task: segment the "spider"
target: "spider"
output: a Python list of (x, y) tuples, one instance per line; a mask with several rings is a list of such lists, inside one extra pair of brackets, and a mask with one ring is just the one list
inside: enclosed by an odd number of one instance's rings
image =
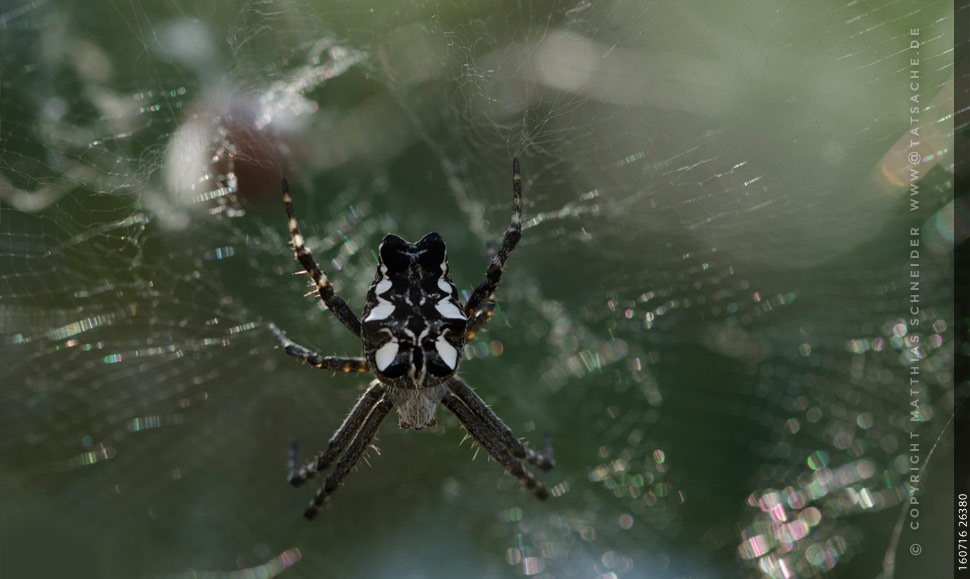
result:
[(286, 353), (320, 369), (349, 373), (370, 372), (376, 376), (322, 451), (311, 461), (298, 470), (295, 443), (290, 447), (288, 482), (298, 487), (336, 461), (337, 465), (314, 495), (303, 515), (311, 520), (372, 443), (379, 426), (393, 407), (397, 408), (401, 428), (419, 430), (436, 423), (435, 413), (439, 402), (456, 415), (471, 437), (493, 458), (540, 499), (548, 499), (549, 491), (523, 465), (521, 460), (546, 471), (554, 467), (550, 438), (545, 436), (545, 455), (528, 449), (457, 374), (464, 345), (487, 323), (495, 307), (494, 296), (506, 262), (521, 237), (521, 183), (518, 158), (513, 160), (513, 196), (511, 221), (498, 251), (490, 250), (491, 259), (484, 278), (463, 307), (456, 287), (450, 279), (445, 242), (437, 232), (430, 232), (414, 244), (388, 233), (379, 245), (377, 273), (369, 289), (361, 320), (338, 295), (313, 258), (298, 227), (287, 181), (282, 181), (283, 195), (295, 256), (309, 274), (328, 310), (363, 343), (364, 358), (325, 357), (289, 340), (274, 324), (267, 325)]

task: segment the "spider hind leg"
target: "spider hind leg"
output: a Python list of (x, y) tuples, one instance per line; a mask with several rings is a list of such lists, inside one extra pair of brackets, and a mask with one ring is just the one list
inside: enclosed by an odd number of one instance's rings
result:
[[(489, 321), (492, 316), (497, 304), (494, 292), (486, 300), (483, 306), (479, 309), (468, 319), (466, 327), (466, 342), (471, 340), (484, 326)], [(490, 240), (487, 244), (487, 256), (490, 263), (496, 257), (497, 251), (494, 242)]]
[(516, 246), (521, 236), (522, 199), (521, 180), (519, 169), (519, 162), (516, 157), (513, 161), (513, 204), (511, 220), (500, 247), (487, 269), (485, 278), (474, 291), (466, 304), (465, 313), (470, 318), (476, 315), (486, 302), (494, 293), (500, 282), (506, 261)]
[(358, 317), (340, 297), (336, 295), (332, 284), (316, 263), (310, 251), (305, 245), (305, 239), (299, 229), (287, 180), (283, 179), (281, 185), (291, 238), (296, 258), (309, 274), (318, 290), (320, 297), (329, 310), (334, 314), (336, 318), (356, 336), (361, 336), (361, 326)]

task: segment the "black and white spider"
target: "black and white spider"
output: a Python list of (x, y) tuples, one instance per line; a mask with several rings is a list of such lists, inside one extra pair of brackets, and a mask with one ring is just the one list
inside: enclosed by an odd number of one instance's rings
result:
[(547, 499), (550, 493), (519, 461), (524, 461), (546, 471), (554, 466), (548, 435), (545, 456), (525, 447), (465, 382), (456, 375), (465, 342), (486, 324), (495, 306), (494, 295), (507, 259), (521, 237), (521, 184), (518, 159), (513, 159), (513, 205), (510, 225), (481, 282), (463, 307), (457, 289), (450, 279), (445, 242), (435, 231), (413, 244), (392, 233), (385, 236), (380, 245), (378, 269), (368, 292), (362, 319), (358, 318), (340, 297), (313, 259), (298, 228), (287, 182), (283, 180), (283, 194), (295, 256), (312, 278), (324, 303), (340, 322), (363, 342), (364, 358), (346, 358), (322, 356), (289, 340), (273, 323), (268, 326), (286, 352), (318, 368), (349, 373), (369, 371), (377, 376), (329, 441), (327, 448), (304, 467), (297, 469), (295, 446), (291, 447), (289, 483), (298, 486), (339, 459), (332, 473), (318, 490), (303, 515), (310, 520), (367, 450), (381, 423), (393, 407), (397, 407), (401, 428), (419, 430), (435, 424), (435, 411), (439, 402), (452, 411), (477, 443), (540, 499)]

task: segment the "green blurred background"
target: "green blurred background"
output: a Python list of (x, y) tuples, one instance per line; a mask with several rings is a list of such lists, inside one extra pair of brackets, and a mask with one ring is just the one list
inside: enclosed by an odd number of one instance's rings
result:
[[(943, 576), (950, 568), (947, 537), (952, 445), (944, 426), (952, 410), (952, 244), (968, 227), (952, 210), (952, 4), (909, 0), (893, 3), (435, 2), (66, 2), (53, 0), (0, 7), (0, 354), (0, 574), (4, 577), (498, 577), (680, 577)], [(297, 439), (305, 456), (323, 447), (369, 380), (307, 368), (278, 350), (265, 325), (272, 320), (298, 342), (325, 354), (358, 355), (361, 347), (312, 296), (290, 251), (278, 183), (288, 177), (307, 242), (341, 294), (359, 312), (375, 268), (377, 243), (389, 231), (413, 240), (434, 229), (446, 239), (454, 282), (470, 291), (485, 273), (487, 242), (500, 238), (509, 219), (511, 157), (522, 161), (526, 230), (506, 270), (495, 318), (468, 346), (460, 373), (511, 427), (538, 448), (545, 430), (553, 436), (558, 467), (539, 476), (557, 496), (541, 504), (467, 443), (455, 418), (441, 408), (435, 430), (408, 433), (387, 420), (369, 457), (312, 524), (299, 515), (314, 490), (286, 485), (286, 448)], [(912, 454), (924, 465), (920, 531), (904, 526)], [(910, 240), (920, 240), (920, 313), (910, 316)], [(907, 154), (918, 152), (919, 208), (911, 211)], [(908, 392), (912, 367), (921, 373), (920, 393)], [(916, 125), (922, 138), (914, 148), (907, 132)], [(911, 454), (911, 432), (925, 444)]]

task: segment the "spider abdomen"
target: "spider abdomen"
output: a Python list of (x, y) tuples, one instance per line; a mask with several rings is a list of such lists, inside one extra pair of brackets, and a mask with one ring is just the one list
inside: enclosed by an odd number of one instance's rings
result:
[[(388, 234), (380, 244), (378, 269), (368, 293), (361, 326), (361, 334), (368, 366), (384, 384), (398, 388), (417, 389), (433, 387), (454, 375), (460, 361), (465, 339), (466, 317), (455, 286), (449, 277), (446, 246), (439, 234), (432, 232), (413, 244), (396, 235)], [(415, 416), (416, 422), (425, 427), (421, 417)]]

